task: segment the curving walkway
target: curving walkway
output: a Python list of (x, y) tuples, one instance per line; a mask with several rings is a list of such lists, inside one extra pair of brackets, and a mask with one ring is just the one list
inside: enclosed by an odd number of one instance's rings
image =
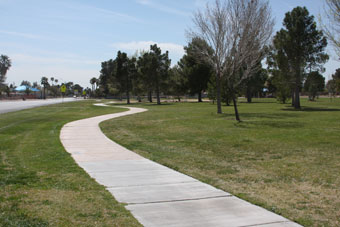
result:
[[(111, 114), (75, 121), (64, 125), (60, 134), (60, 139), (66, 150), (85, 171), (99, 183), (105, 186), (119, 202), (127, 204), (126, 208), (130, 211), (139, 222), (145, 226), (262, 226), (266, 227), (301, 226), (280, 216), (235, 197), (228, 193), (201, 182), (193, 178), (146, 159), (108, 139), (100, 130), (99, 123), (106, 120), (123, 116), (140, 113), (148, 110), (140, 108), (129, 107), (127, 112)], [(106, 104), (95, 104), (100, 107)]]

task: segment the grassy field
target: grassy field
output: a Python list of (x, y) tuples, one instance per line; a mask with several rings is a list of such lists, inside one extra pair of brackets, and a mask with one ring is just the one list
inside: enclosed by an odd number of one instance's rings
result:
[(288, 105), (279, 104), (273, 99), (255, 99), (252, 105), (241, 101), (239, 109), (242, 122), (238, 123), (234, 120), (233, 107), (223, 107), (224, 114), (216, 115), (216, 106), (209, 103), (176, 103), (157, 106), (153, 104), (134, 104), (134, 106), (148, 108), (148, 112), (107, 121), (101, 124), (103, 131), (112, 139), (132, 150), (148, 158), (234, 194), (239, 197), (245, 199), (307, 226), (340, 226), (340, 100), (319, 99), (315, 102), (302, 101), (303, 110), (295, 111)]
[(88, 117), (122, 111), (124, 109), (96, 107), (86, 100), (80, 102), (49, 106), (5, 114), (0, 114), (0, 226), (139, 226), (139, 224), (125, 208), (114, 200), (110, 193), (106, 191), (104, 187), (99, 185), (84, 172), (81, 168), (77, 166), (72, 158), (64, 149), (59, 140), (60, 129), (66, 122)]

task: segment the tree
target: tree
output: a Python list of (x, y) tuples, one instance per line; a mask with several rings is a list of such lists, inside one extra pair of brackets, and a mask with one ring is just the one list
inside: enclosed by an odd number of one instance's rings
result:
[(41, 80), (41, 85), (43, 85), (43, 96), (45, 100), (46, 98), (46, 89), (48, 85), (49, 87), (48, 78), (46, 77), (42, 77)]
[(212, 67), (207, 62), (199, 61), (199, 56), (196, 56), (199, 49), (202, 53), (202, 49), (206, 49), (212, 53), (211, 49), (205, 41), (197, 37), (192, 39), (192, 40), (185, 49), (186, 53), (180, 60), (178, 64), (182, 74), (187, 78), (187, 86), (191, 95), (196, 94), (198, 95), (198, 102), (202, 102), (202, 93), (207, 89), (209, 80), (210, 80), (212, 73)]
[(336, 71), (332, 76), (332, 80), (334, 81), (333, 84), (334, 82), (334, 87), (336, 92), (340, 92), (340, 68), (336, 70)]
[(252, 97), (257, 96), (262, 93), (265, 86), (265, 83), (268, 78), (267, 72), (266, 70), (262, 68), (262, 66), (261, 61), (259, 64), (261, 65), (260, 67), (261, 69), (251, 77), (248, 79), (244, 81), (243, 92), (245, 95), (247, 99), (247, 102), (250, 103), (252, 102)]
[[(289, 65), (286, 57), (282, 54), (282, 50), (277, 50), (271, 45), (268, 50), (267, 59), (268, 72), (272, 75), (268, 78), (267, 83), (268, 89), (270, 93), (274, 93), (278, 101), (284, 104), (291, 98), (293, 99), (294, 95), (294, 79), (293, 74)], [(275, 39), (274, 42), (278, 42)]]
[(100, 89), (104, 96), (112, 95), (113, 94), (117, 93), (117, 91), (114, 87), (115, 82), (115, 78), (114, 74), (116, 71), (117, 64), (115, 60), (110, 59), (110, 60), (102, 62), (101, 64), (101, 68), (99, 80), (99, 85)]
[(94, 92), (95, 88), (94, 88), (97, 81), (97, 78), (94, 77), (90, 79), (90, 83), (92, 87), (92, 94), (94, 94)]
[(335, 97), (336, 93), (336, 84), (334, 79), (332, 79), (328, 81), (326, 85), (327, 90), (330, 96), (333, 97), (331, 96)]
[(193, 21), (199, 31), (189, 31), (189, 35), (193, 37), (198, 37), (206, 41), (212, 49), (212, 54), (206, 50), (198, 51), (200, 58), (203, 59), (211, 65), (214, 71), (216, 78), (216, 87), (217, 113), (222, 113), (221, 104), (221, 84), (223, 77), (226, 81), (228, 88), (231, 92), (234, 106), (236, 120), (240, 121), (236, 101), (237, 91), (242, 82), (252, 76), (258, 71), (257, 64), (263, 57), (263, 50), (264, 46), (269, 40), (272, 34), (274, 24), (269, 7), (268, 2), (262, 2), (259, 0), (231, 0), (222, 2), (217, 0), (213, 7), (207, 6), (204, 12), (200, 11), (195, 14)]
[[(338, 0), (326, 0), (326, 5), (325, 14), (326, 20), (321, 20), (322, 29), (325, 34), (335, 49), (336, 53), (340, 58), (340, 5), (340, 1)], [(327, 21), (326, 25), (322, 22), (324, 22)]]
[(187, 86), (188, 82), (187, 81), (187, 77), (185, 76), (184, 75), (178, 65), (175, 65), (175, 66), (171, 68), (169, 72), (168, 84), (167, 88), (168, 86), (167, 94), (169, 94), (174, 96), (178, 99), (179, 103), (181, 100), (181, 96), (185, 95), (188, 90)]
[(138, 62), (138, 66), (143, 77), (145, 83), (148, 87), (149, 93), (149, 101), (153, 102), (152, 101), (152, 91), (156, 91), (157, 101), (158, 106), (161, 104), (160, 99), (160, 94), (162, 85), (166, 80), (169, 74), (168, 73), (171, 61), (168, 56), (168, 50), (162, 55), (161, 49), (155, 44), (150, 46), (150, 51), (144, 53), (139, 57)]
[(283, 76), (286, 76), (286, 83), (292, 87), (292, 103), (295, 109), (300, 109), (300, 91), (302, 87), (302, 83), (305, 78), (307, 70), (312, 71), (323, 70), (322, 65), (324, 63), (328, 60), (328, 55), (324, 52), (327, 45), (327, 40), (323, 35), (322, 31), (317, 30), (315, 21), (314, 20), (314, 16), (309, 15), (308, 10), (304, 7), (296, 7), (290, 12), (286, 13), (283, 24), (285, 28), (283, 28), (274, 36), (274, 49), (275, 55), (274, 59), (279, 62), (277, 67), (283, 72)]
[(72, 88), (73, 92), (73, 94), (77, 95), (78, 94), (82, 95), (83, 87), (78, 84), (74, 84)]
[(324, 91), (325, 87), (325, 78), (318, 72), (317, 71), (309, 73), (304, 84), (304, 88), (309, 94), (309, 99), (310, 101), (314, 101), (316, 96), (318, 95), (318, 92), (320, 92)]
[(128, 57), (126, 53), (118, 51), (116, 59), (117, 64), (116, 73), (116, 80), (118, 88), (121, 94), (125, 92), (127, 100), (127, 104), (130, 104), (130, 94), (132, 90), (132, 81), (135, 76), (136, 78), (137, 70), (137, 62), (135, 57), (129, 58)]
[(41, 88), (38, 83), (39, 82), (33, 82), (32, 87), (35, 88), (40, 89)]
[(25, 85), (31, 87), (32, 87), (32, 86), (31, 82), (24, 80), (23, 80), (20, 85), (21, 86)]
[(52, 85), (53, 86), (55, 85), (53, 84), (55, 80), (54, 77), (52, 77), (50, 78)]
[(272, 73), (271, 82), (272, 84), (275, 88), (275, 92), (274, 92), (276, 97), (279, 102), (285, 104), (291, 97), (291, 90), (290, 83), (289, 85), (286, 81), (286, 74), (283, 72), (279, 70), (273, 70)]
[(1, 55), (0, 58), (0, 88), (5, 85), (7, 71), (10, 69), (11, 65), (12, 64), (10, 59), (9, 57), (5, 55)]

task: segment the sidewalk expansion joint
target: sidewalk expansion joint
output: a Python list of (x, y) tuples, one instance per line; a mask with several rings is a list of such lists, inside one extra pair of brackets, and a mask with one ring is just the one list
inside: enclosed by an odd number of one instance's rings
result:
[(150, 204), (167, 203), (173, 203), (177, 202), (194, 201), (203, 200), (214, 199), (230, 197), (233, 197), (233, 195), (229, 195), (229, 194), (227, 195), (218, 196), (206, 197), (199, 198), (187, 199), (172, 200), (158, 201), (151, 202), (135, 203), (126, 203), (129, 205), (145, 205)]
[(252, 225), (248, 225), (238, 226), (239, 227), (250, 227), (263, 226), (275, 224), (286, 223), (294, 223), (290, 221), (278, 221), (276, 222), (272, 222), (257, 224)]
[[(155, 170), (151, 169), (145, 169), (137, 170), (139, 169), (135, 169), (133, 170), (124, 171), (120, 170), (119, 171), (115, 170), (101, 171), (88, 171), (89, 174), (94, 173), (94, 174), (97, 173), (117, 173), (119, 172), (126, 173), (143, 172), (155, 172)], [(166, 169), (163, 169), (159, 170), (156, 171), (160, 172), (166, 172), (170, 171)]]
[(134, 185), (118, 186), (110, 186), (106, 187), (107, 189), (126, 188), (131, 187), (135, 187), (152, 186), (169, 185), (176, 184), (180, 184), (189, 183), (198, 182), (198, 180), (191, 180), (191, 181), (175, 182), (171, 183), (167, 183), (151, 184), (146, 184)]

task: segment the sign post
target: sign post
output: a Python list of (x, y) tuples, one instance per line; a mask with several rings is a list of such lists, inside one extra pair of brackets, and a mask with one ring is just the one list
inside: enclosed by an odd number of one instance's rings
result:
[(64, 83), (60, 88), (60, 90), (62, 94), (62, 102), (63, 104), (64, 97), (66, 90), (66, 86)]

